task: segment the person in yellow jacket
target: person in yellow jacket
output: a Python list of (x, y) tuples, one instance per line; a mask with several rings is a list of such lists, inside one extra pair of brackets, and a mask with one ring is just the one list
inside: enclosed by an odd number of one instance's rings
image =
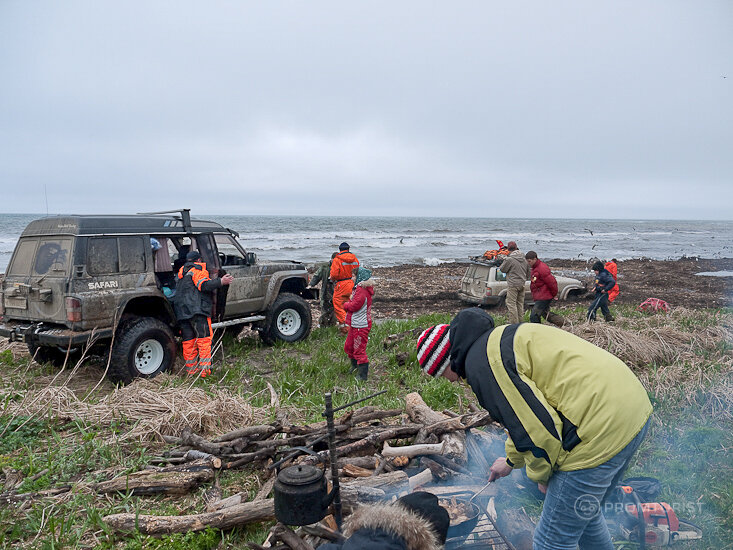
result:
[(514, 468), (526, 467), (526, 473), (546, 495), (542, 514), (534, 534), (534, 550), (563, 549), (614, 550), (601, 506), (615, 488), (647, 431), (652, 408), (645, 389), (633, 373), (622, 361), (606, 351), (568, 332), (546, 325), (521, 323), (495, 327), (492, 317), (478, 307), (461, 311), (448, 325), (436, 325), (424, 331), (418, 340), (418, 362), (425, 373), (454, 381), (465, 377), (481, 404), (507, 431), (506, 456), (496, 460), (491, 468), (490, 480), (509, 475)]
[(348, 243), (342, 242), (339, 246), (339, 252), (333, 259), (331, 263), (330, 280), (334, 283), (333, 298), (333, 306), (339, 328), (344, 332), (348, 331), (345, 323), (346, 315), (343, 304), (350, 299), (354, 284), (352, 278), (352, 274), (359, 266), (359, 261), (354, 254), (350, 252)]
[(211, 341), (212, 337), (211, 318), (213, 306), (213, 292), (222, 286), (229, 285), (233, 280), (232, 275), (227, 274), (220, 278), (210, 278), (206, 265), (202, 260), (200, 253), (196, 251), (189, 251), (186, 257), (186, 263), (179, 269), (174, 302), (174, 309), (182, 335), (182, 349), (187, 373), (193, 375), (199, 375), (204, 378), (211, 374)]

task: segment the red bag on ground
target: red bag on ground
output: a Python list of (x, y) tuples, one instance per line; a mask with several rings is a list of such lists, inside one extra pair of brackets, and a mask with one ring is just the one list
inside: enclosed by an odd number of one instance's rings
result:
[(653, 313), (661, 311), (668, 313), (671, 309), (668, 303), (660, 299), (654, 298), (648, 298), (637, 307), (638, 310), (641, 311)]

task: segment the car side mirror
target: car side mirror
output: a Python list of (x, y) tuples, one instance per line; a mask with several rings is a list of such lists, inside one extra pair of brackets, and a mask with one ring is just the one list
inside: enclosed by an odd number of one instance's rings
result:
[(257, 256), (255, 253), (251, 252), (247, 252), (246, 255), (246, 259), (247, 265), (253, 265), (257, 263)]

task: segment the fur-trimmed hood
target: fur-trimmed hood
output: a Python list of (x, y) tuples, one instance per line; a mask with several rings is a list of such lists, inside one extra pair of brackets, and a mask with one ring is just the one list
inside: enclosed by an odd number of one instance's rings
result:
[(444, 547), (440, 542), (431, 522), (397, 502), (392, 504), (359, 506), (345, 522), (344, 534), (348, 537), (360, 529), (373, 529), (387, 532), (404, 540), (407, 550), (439, 550)]
[(372, 279), (368, 279), (358, 283), (358, 286), (367, 287), (374, 287), (374, 283)]

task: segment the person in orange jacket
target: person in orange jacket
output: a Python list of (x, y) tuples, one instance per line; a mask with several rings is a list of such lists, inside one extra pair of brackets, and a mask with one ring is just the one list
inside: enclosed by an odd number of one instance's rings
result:
[(353, 273), (359, 266), (359, 261), (354, 254), (350, 252), (348, 243), (342, 242), (339, 246), (339, 252), (331, 262), (330, 279), (334, 283), (333, 300), (333, 305), (339, 327), (344, 332), (346, 328), (346, 312), (343, 306), (345, 302), (349, 300), (354, 284), (352, 280)]
[(233, 280), (232, 275), (227, 274), (220, 278), (211, 279), (205, 263), (201, 260), (201, 254), (196, 251), (190, 251), (186, 257), (186, 263), (179, 269), (174, 304), (174, 308), (182, 336), (182, 349), (186, 368), (188, 374), (196, 375), (200, 373), (201, 377), (205, 377), (211, 374), (211, 341), (212, 337), (211, 320), (211, 314), (213, 306), (213, 299), (212, 292), (223, 286), (229, 285)]
[(613, 277), (616, 281), (616, 285), (608, 292), (608, 298), (609, 302), (613, 302), (619, 294), (620, 290), (617, 281), (617, 261), (614, 257), (611, 261), (607, 262), (604, 266), (606, 270), (610, 272)]

